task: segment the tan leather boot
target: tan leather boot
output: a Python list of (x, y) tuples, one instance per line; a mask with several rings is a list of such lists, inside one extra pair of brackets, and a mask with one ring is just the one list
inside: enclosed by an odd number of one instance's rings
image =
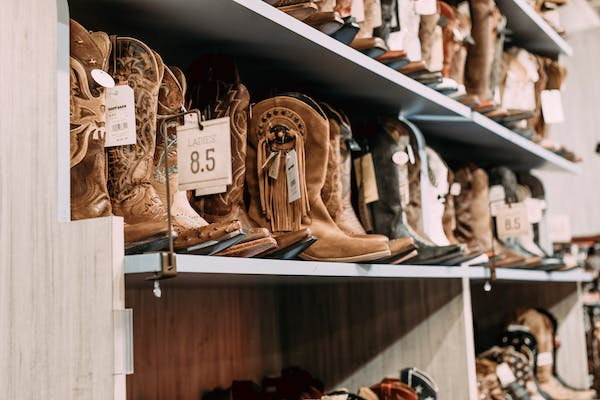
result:
[(107, 72), (111, 45), (109, 38), (105, 33), (101, 32), (90, 33), (74, 20), (70, 20), (71, 55), (70, 64), (70, 160), (71, 172), (70, 176), (71, 186), (71, 218), (75, 220), (107, 216), (111, 216), (111, 206), (106, 183), (106, 172), (104, 148), (105, 138), (105, 117), (104, 88), (95, 83), (91, 75), (92, 69), (100, 69)]
[[(323, 261), (364, 262), (389, 256), (390, 252), (387, 246), (378, 242), (351, 238), (342, 232), (330, 217), (321, 197), (321, 193), (326, 177), (329, 148), (329, 127), (325, 114), (313, 100), (301, 95), (302, 100), (291, 96), (279, 96), (262, 101), (254, 106), (248, 138), (246, 176), (250, 198), (249, 215), (263, 227), (267, 227), (273, 232), (288, 232), (308, 227), (320, 239), (300, 255), (302, 259)], [(299, 181), (294, 183), (295, 179), (292, 175), (289, 183), (300, 196), (297, 200), (289, 203), (286, 155), (296, 153), (296, 159), (288, 158), (289, 167), (296, 163)]]
[(442, 69), (433, 65), (433, 59), (443, 59), (443, 55), (435, 55), (434, 52), (441, 50), (443, 51), (443, 47), (438, 49), (435, 45), (437, 32), (442, 27), (438, 27), (438, 22), (440, 18), (439, 10), (435, 14), (429, 15), (420, 15), (419, 37), (421, 46), (421, 58), (425, 63), (430, 71)]
[[(224, 193), (193, 198), (193, 205), (207, 221), (213, 223), (234, 220), (240, 220), (243, 228), (248, 234), (248, 238), (238, 245), (228, 249), (228, 253), (244, 254), (248, 257), (262, 254), (271, 250), (280, 251), (303, 242), (306, 247), (312, 243), (310, 230), (306, 229), (291, 233), (281, 235), (277, 238), (273, 238), (268, 229), (260, 227), (247, 213), (244, 198), (248, 122), (250, 98), (248, 90), (240, 81), (235, 62), (230, 57), (214, 55), (202, 58), (195, 62), (191, 69), (193, 84), (191, 99), (193, 107), (207, 111), (211, 118), (230, 117), (232, 168), (232, 182)], [(257, 250), (253, 252), (251, 243), (256, 240), (261, 240), (256, 242)], [(304, 248), (297, 248), (297, 254)], [(258, 252), (258, 246), (264, 250)], [(294, 258), (295, 254), (286, 254)], [(245, 253), (240, 250), (243, 246)], [(271, 242), (272, 246), (266, 244)]]
[(490, 46), (493, 40), (494, 24), (494, 11), (496, 7), (493, 0), (474, 0), (470, 2), (470, 12), (472, 23), (472, 36), (475, 43), (468, 48), (467, 58), (465, 72), (465, 84), (467, 93), (478, 96), (481, 101), (492, 100), (492, 94), (490, 81), (492, 69), (493, 58), (495, 47)]
[(574, 390), (566, 387), (559, 382), (553, 374), (554, 360), (553, 356), (554, 352), (554, 338), (552, 322), (547, 316), (534, 309), (527, 309), (518, 311), (515, 319), (516, 323), (527, 326), (538, 342), (538, 357), (536, 369), (536, 375), (540, 388), (550, 396), (554, 400), (592, 400), (596, 398), (596, 394), (595, 390)]
[(164, 71), (162, 60), (147, 46), (139, 40), (126, 37), (118, 37), (114, 50), (117, 68), (111, 74), (121, 82), (126, 82), (133, 88), (136, 108), (136, 144), (109, 148), (107, 152), (108, 158), (108, 188), (114, 214), (124, 217), (126, 250), (138, 242), (150, 238), (169, 236), (166, 209), (150, 182), (152, 172), (156, 141), (156, 118), (158, 94)]
[(181, 112), (183, 106), (185, 91), (187, 87), (183, 73), (175, 67), (172, 67), (175, 73), (165, 65), (164, 74), (159, 91), (158, 102), (157, 144), (154, 156), (154, 169), (150, 179), (163, 204), (167, 204), (166, 174), (169, 173), (169, 182), (172, 224), (178, 236), (174, 244), (176, 250), (193, 249), (201, 244), (209, 242), (226, 242), (233, 245), (234, 238), (241, 240), (242, 233), (240, 221), (234, 220), (223, 221), (210, 225), (194, 211), (189, 202), (185, 191), (180, 191), (178, 187), (179, 183), (177, 165), (177, 135), (175, 126), (167, 129), (167, 155), (169, 167), (169, 171), (165, 171), (165, 141), (161, 128), (162, 119)]

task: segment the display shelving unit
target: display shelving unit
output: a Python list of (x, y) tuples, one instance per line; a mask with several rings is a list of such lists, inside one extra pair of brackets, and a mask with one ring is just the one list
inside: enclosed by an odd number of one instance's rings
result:
[[(446, 399), (476, 399), (475, 356), (482, 335), (499, 326), (499, 320), (488, 317), (510, 311), (517, 306), (549, 307), (563, 322), (561, 328), (566, 333), (561, 352), (570, 358), (559, 358), (559, 370), (572, 384), (584, 385), (586, 377), (585, 349), (579, 345), (584, 332), (581, 315), (580, 284), (593, 278), (581, 271), (552, 272), (499, 269), (490, 293), (481, 289), (489, 277), (489, 271), (481, 267), (400, 266), (225, 258), (204, 256), (176, 255), (178, 276), (161, 282), (162, 300), (154, 299), (148, 278), (161, 269), (159, 254), (122, 256), (122, 249), (116, 249), (116, 268), (114, 297), (121, 298), (123, 281), (126, 307), (133, 308), (134, 373), (127, 378), (127, 399), (198, 398), (201, 390), (228, 386), (233, 379), (256, 380), (287, 365), (302, 365), (324, 380), (331, 389), (342, 386), (353, 389), (376, 382), (406, 366), (415, 366), (432, 373)], [(258, 0), (126, 0), (70, 0), (70, 15), (89, 29), (137, 37), (151, 46), (170, 64), (186, 66), (199, 54), (198, 49), (225, 50), (244, 58), (246, 70), (278, 84), (290, 79), (312, 89), (315, 95), (392, 111), (418, 124), (427, 139), (448, 150), (455, 158), (481, 157), (475, 161), (493, 165), (506, 164), (519, 169), (542, 168), (578, 172), (578, 166), (525, 139), (459, 103), (371, 59)], [(500, 7), (509, 18), (515, 41), (535, 52), (555, 57), (560, 53), (569, 54), (571, 48), (520, 0), (497, 0)], [(123, 382), (116, 382), (114, 398), (125, 398)], [(125, 349), (115, 346), (115, 359), (122, 359)], [(122, 229), (121, 219), (113, 218), (115, 233)], [(115, 333), (115, 341), (122, 340), (121, 333)], [(262, 60), (259, 67), (253, 60)]]

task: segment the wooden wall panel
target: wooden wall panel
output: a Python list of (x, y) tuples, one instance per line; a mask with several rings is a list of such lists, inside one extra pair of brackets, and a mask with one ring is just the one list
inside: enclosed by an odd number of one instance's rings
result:
[[(128, 378), (128, 399), (133, 400), (163, 399), (170, 396), (180, 399), (197, 399), (203, 391), (217, 387), (227, 387), (233, 379), (248, 379), (259, 382), (263, 376), (274, 373), (286, 366), (300, 366), (325, 382), (330, 389), (342, 386), (355, 391), (361, 385), (372, 385), (388, 375), (397, 375), (401, 367), (416, 366), (431, 373), (438, 382), (443, 393), (453, 394), (448, 398), (468, 398), (470, 390), (467, 373), (469, 360), (466, 349), (464, 310), (461, 280), (406, 280), (405, 281), (272, 286), (233, 288), (164, 288), (162, 300), (153, 299), (150, 288), (127, 290), (127, 306), (134, 308), (135, 373)], [(449, 370), (448, 365), (458, 366)]]
[[(58, 211), (68, 209), (68, 204), (59, 204), (59, 180), (57, 153), (60, 142), (63, 146), (60, 151), (68, 156), (68, 59), (68, 21), (65, 1), (11, 0), (2, 2), (0, 16), (0, 58), (2, 62), (0, 77), (0, 209), (0, 398), (9, 400), (50, 399), (111, 399), (114, 395), (113, 316), (113, 272), (114, 259), (119, 259), (119, 254), (114, 253), (113, 230), (121, 223), (111, 218), (72, 223), (58, 221), (65, 216)], [(59, 39), (63, 46), (59, 51)]]
[(550, 310), (559, 320), (559, 334), (562, 341), (562, 345), (558, 352), (558, 369), (562, 376), (570, 383), (582, 387), (586, 387), (587, 365), (583, 319), (583, 311), (578, 294), (579, 286), (575, 283), (495, 283), (491, 292), (484, 292), (482, 283), (473, 283), (471, 291), (473, 298), (473, 316), (475, 323), (475, 336), (477, 353), (481, 352), (494, 345), (504, 326), (509, 322), (511, 313), (519, 307), (525, 308), (538, 307)]

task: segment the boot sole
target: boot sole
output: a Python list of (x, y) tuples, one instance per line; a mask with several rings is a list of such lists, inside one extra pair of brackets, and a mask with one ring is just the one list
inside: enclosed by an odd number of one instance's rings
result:
[(321, 258), (309, 256), (305, 254), (300, 254), (299, 257), (304, 260), (311, 261), (337, 262), (358, 263), (362, 263), (374, 261), (390, 256), (389, 251), (381, 251), (379, 252), (371, 253), (357, 256), (336, 258)]

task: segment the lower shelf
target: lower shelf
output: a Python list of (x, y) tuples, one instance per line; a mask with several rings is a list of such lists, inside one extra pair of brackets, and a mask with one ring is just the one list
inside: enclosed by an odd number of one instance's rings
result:
[[(211, 285), (220, 284), (229, 285), (295, 283), (322, 283), (348, 280), (352, 281), (376, 279), (456, 279), (467, 278), (474, 281), (489, 279), (490, 271), (483, 267), (460, 267), (359, 264), (260, 259), (186, 255), (177, 254), (176, 259), (178, 275), (176, 279), (168, 280), (169, 284), (184, 285)], [(564, 282), (588, 282), (594, 279), (593, 275), (579, 269), (565, 272), (548, 272), (536, 270), (503, 269), (499, 268), (496, 275), (498, 280), (515, 281)], [(159, 253), (125, 256), (125, 270), (128, 286), (144, 284), (146, 279), (161, 270), (161, 257)]]

